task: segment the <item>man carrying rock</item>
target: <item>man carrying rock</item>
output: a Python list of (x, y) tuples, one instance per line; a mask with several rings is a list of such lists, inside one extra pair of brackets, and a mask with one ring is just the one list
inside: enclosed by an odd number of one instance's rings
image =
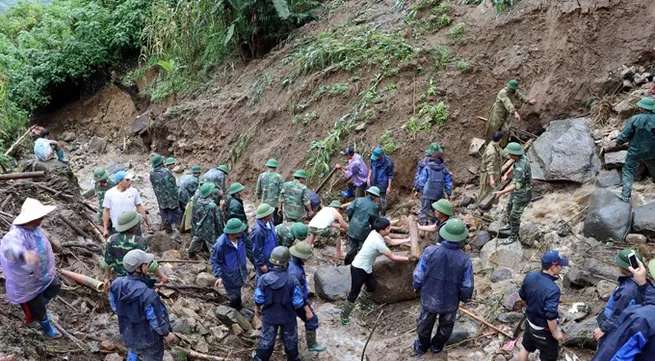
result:
[(247, 275), (245, 236), (245, 231), (248, 226), (237, 219), (230, 219), (226, 224), (222, 234), (216, 241), (213, 248), (210, 260), (212, 267), (213, 274), (216, 278), (215, 286), (217, 289), (223, 286), (227, 294), (230, 307), (240, 310), (242, 309), (241, 289), (247, 280)]
[(496, 182), (500, 183), (501, 175), (503, 149), (500, 147), (500, 143), (503, 137), (504, 133), (499, 131), (493, 133), (491, 140), (486, 147), (481, 159), (479, 185), (478, 201), (480, 201), (496, 188)]
[(511, 193), (507, 208), (508, 224), (510, 232), (510, 236), (501, 243), (506, 245), (513, 243), (519, 240), (519, 232), (522, 214), (532, 198), (532, 183), (531, 168), (529, 163), (520, 144), (513, 142), (508, 144), (504, 151), (514, 162), (512, 166), (508, 171), (503, 178), (504, 180), (511, 172), (512, 176), (512, 182), (504, 190), (493, 192), (497, 199), (508, 193)]
[(341, 164), (337, 164), (337, 168), (341, 170), (345, 179), (349, 180), (349, 185), (354, 191), (355, 198), (364, 197), (367, 184), (367, 179), (369, 171), (367, 166), (360, 154), (356, 153), (352, 147), (346, 147), (342, 153), (348, 161), (347, 167), (345, 167)]
[[(111, 218), (112, 225), (118, 224), (118, 217), (121, 213), (129, 211), (137, 211), (145, 222), (149, 230), (152, 230), (152, 225), (148, 219), (140, 197), (139, 193), (135, 188), (131, 187), (134, 175), (124, 171), (120, 171), (115, 174), (114, 179), (116, 186), (110, 189), (105, 193), (105, 197), (103, 201), (103, 223), (104, 229), (103, 234), (106, 238), (110, 233), (109, 222)], [(134, 234), (141, 235), (140, 227)], [(110, 234), (117, 233), (112, 227)]]
[(319, 326), (318, 316), (315, 313), (309, 301), (309, 288), (306, 277), (304, 262), (312, 257), (312, 247), (307, 243), (301, 241), (290, 248), (291, 260), (288, 267), (288, 273), (293, 276), (298, 280), (303, 297), (304, 302), (304, 306), (308, 307), (313, 317), (308, 317), (308, 313), (303, 309), (296, 309), (296, 314), (305, 324), (307, 347), (309, 351), (316, 352), (324, 351), (327, 347), (317, 343), (316, 332)]
[(526, 276), (519, 291), (519, 296), (526, 304), (526, 314), (525, 331), (522, 342), (522, 346), (517, 361), (527, 361), (529, 354), (539, 350), (541, 361), (557, 361), (559, 352), (559, 341), (563, 340), (564, 336), (562, 332), (558, 330), (558, 309), (560, 298), (560, 290), (555, 282), (558, 278), (563, 268), (569, 265), (568, 259), (561, 256), (557, 250), (550, 250), (543, 255), (541, 260), (542, 270), (531, 272)]
[(504, 147), (508, 142), (510, 133), (511, 121), (510, 115), (514, 117), (518, 122), (522, 119), (516, 108), (519, 102), (533, 105), (537, 103), (535, 99), (529, 100), (529, 98), (519, 91), (519, 82), (516, 80), (510, 80), (504, 88), (500, 90), (491, 109), (491, 112), (486, 123), (485, 134), (485, 139), (491, 139), (494, 133), (498, 131), (503, 131), (503, 136), (499, 146)]
[(441, 147), (438, 143), (434, 142), (429, 145), (425, 152), (425, 155), (417, 164), (413, 185), (414, 189), (413, 194), (415, 198), (420, 191), (421, 193), (422, 188), (418, 186), (418, 181), (423, 170), (430, 160), (431, 153), (438, 152), (444, 153)]
[[(413, 345), (413, 356), (420, 356), (429, 351), (435, 354), (442, 352), (446, 343), (450, 337), (454, 328), (457, 312), (460, 302), (470, 302), (473, 294), (474, 284), (472, 265), (470, 258), (461, 248), (462, 243), (468, 236), (468, 231), (461, 219), (453, 218), (446, 223), (439, 231), (440, 235), (444, 240), (440, 245), (434, 245), (426, 248), (413, 274), (413, 286), (416, 293), (420, 293), (421, 307), (417, 323), (417, 339)], [(437, 317), (439, 322), (436, 334), (432, 337), (432, 333)]]
[(439, 200), (443, 198), (450, 199), (452, 193), (453, 185), (449, 170), (444, 163), (442, 153), (436, 151), (430, 154), (430, 158), (427, 164), (423, 169), (418, 180), (417, 185), (421, 192), (421, 207), (419, 215), (419, 224), (426, 225), (435, 221), (431, 205)]
[(128, 274), (115, 280), (112, 284), (109, 296), (111, 307), (118, 317), (119, 330), (125, 344), (129, 349), (127, 361), (136, 361), (140, 358), (145, 361), (162, 361), (164, 356), (164, 342), (170, 345), (175, 339), (171, 326), (167, 309), (154, 289), (155, 281), (148, 277), (148, 270), (155, 257), (139, 249), (128, 251), (123, 260), (123, 266)]
[(345, 265), (350, 265), (371, 231), (376, 220), (380, 216), (378, 206), (380, 192), (378, 187), (372, 186), (367, 191), (367, 196), (356, 199), (345, 209), (349, 219), (348, 234), (348, 246), (347, 253), (344, 260)]
[(262, 325), (259, 341), (254, 358), (255, 361), (270, 361), (274, 348), (276, 334), (280, 331), (282, 335), (287, 361), (300, 361), (298, 346), (298, 334), (296, 312), (301, 309), (306, 313), (306, 317), (309, 321), (315, 316), (303, 299), (303, 292), (297, 279), (287, 272), (287, 266), (290, 260), (290, 252), (286, 247), (278, 246), (272, 252), (269, 261), (272, 266), (271, 271), (259, 277), (254, 294), (255, 313), (258, 317), (261, 313)]
[(634, 180), (634, 175), (640, 163), (644, 163), (651, 177), (655, 177), (655, 99), (648, 97), (643, 97), (637, 104), (643, 111), (643, 112), (630, 118), (623, 131), (616, 139), (616, 143), (620, 145), (628, 142), (629, 146), (622, 172), (622, 192), (619, 198), (625, 202), (629, 202), (631, 195), (632, 187)]
[(250, 236), (253, 246), (253, 255), (255, 262), (256, 273), (258, 278), (269, 271), (268, 259), (269, 259), (273, 250), (277, 245), (275, 230), (273, 219), (274, 208), (266, 203), (263, 203), (256, 208), (256, 221)]
[(284, 178), (276, 171), (278, 167), (278, 163), (276, 159), (272, 158), (267, 161), (265, 165), (268, 169), (266, 172), (260, 174), (257, 180), (256, 189), (256, 194), (257, 200), (274, 207), (275, 211), (273, 214), (273, 221), (276, 226), (282, 223), (282, 218), (278, 212), (277, 208), (279, 199), (279, 195), (284, 184)]
[(199, 166), (192, 166), (190, 174), (183, 174), (177, 182), (179, 193), (178, 199), (180, 204), (180, 209), (185, 210), (187, 204), (192, 197), (198, 189), (199, 185), (199, 177), (202, 172), (202, 168)]
[[(104, 289), (105, 293), (109, 291), (112, 281), (116, 277), (121, 277), (126, 275), (126, 271), (123, 266), (123, 259), (128, 252), (135, 249), (139, 249), (145, 252), (149, 252), (147, 241), (142, 237), (135, 233), (139, 228), (141, 218), (137, 212), (129, 211), (119, 215), (116, 230), (119, 231), (108, 238), (103, 260), (101, 265), (105, 270)], [(152, 261), (149, 265), (149, 272), (154, 274), (160, 279), (162, 283), (166, 283), (168, 279), (161, 269), (156, 261)]]
[(344, 219), (342, 213), (342, 206), (340, 202), (335, 200), (330, 203), (329, 206), (322, 209), (315, 215), (309, 223), (309, 231), (310, 235), (307, 242), (312, 246), (317, 236), (325, 238), (329, 240), (336, 240), (336, 257), (340, 259), (344, 256), (341, 247), (340, 232), (348, 230), (348, 224)]
[(445, 199), (441, 199), (431, 205), (434, 210), (434, 215), (436, 220), (435, 224), (425, 226), (418, 224), (418, 230), (421, 231), (433, 233), (436, 233), (435, 241), (438, 243), (443, 243), (444, 241), (443, 237), (440, 234), (440, 229), (450, 218), (453, 214), (453, 207), (452, 203)]
[(95, 184), (95, 192), (98, 199), (98, 204), (97, 217), (99, 222), (102, 222), (103, 208), (103, 202), (105, 197), (105, 193), (116, 185), (109, 177), (109, 173), (108, 173), (105, 168), (95, 168), (93, 176)]
[(305, 170), (299, 169), (294, 174), (294, 180), (289, 182), (284, 183), (278, 199), (278, 211), (280, 215), (284, 215), (284, 220), (288, 222), (304, 222), (307, 215), (312, 216), (313, 212), (307, 188), (305, 184), (307, 177)]
[(295, 223), (289, 222), (284, 222), (275, 227), (277, 246), (284, 246), (288, 248), (292, 246), (298, 241), (304, 241), (308, 236), (308, 227), (304, 223), (296, 222)]
[(391, 193), (392, 187), (392, 181), (394, 178), (394, 164), (390, 157), (385, 155), (383, 149), (378, 147), (373, 150), (371, 157), (371, 164), (367, 181), (369, 187), (374, 186), (379, 189), (380, 207), (380, 215), (386, 215), (387, 203), (387, 195)]
[(226, 190), (226, 179), (229, 174), (229, 168), (225, 165), (219, 165), (218, 167), (210, 169), (202, 176), (208, 178), (218, 187), (220, 196), (218, 202), (221, 198), (225, 194)]
[(172, 232), (174, 228), (178, 228), (181, 221), (182, 215), (178, 198), (178, 190), (175, 178), (171, 171), (164, 166), (164, 157), (156, 153), (152, 158), (151, 163), (153, 168), (150, 174), (150, 182), (158, 202), (160, 215), (162, 220), (163, 228), (166, 232)]
[(41, 227), (41, 223), (47, 215), (55, 210), (56, 206), (47, 206), (35, 199), (27, 198), (23, 204), (19, 215), (15, 218), (9, 231), (2, 239), (0, 243), (0, 264), (5, 281), (5, 285), (7, 301), (11, 304), (20, 305), (26, 317), (27, 325), (33, 321), (38, 321), (45, 335), (50, 338), (57, 338), (61, 336), (52, 324), (48, 315), (46, 307), (50, 301), (60, 293), (61, 285), (55, 273), (55, 260), (50, 241)]
[(637, 304), (643, 303), (643, 295), (640, 291), (639, 286), (635, 280), (633, 275), (629, 270), (630, 264), (628, 259), (628, 255), (634, 252), (637, 258), (643, 262), (643, 258), (640, 253), (632, 249), (628, 248), (619, 252), (615, 258), (615, 262), (621, 274), (618, 279), (618, 286), (611, 295), (603, 312), (598, 315), (597, 319), (599, 327), (594, 330), (593, 335), (599, 345), (605, 340), (604, 335), (607, 334), (618, 321), (620, 316), (627, 307)]
[(204, 244), (209, 253), (214, 249), (214, 244), (219, 237), (223, 234), (224, 225), (220, 210), (212, 198), (216, 186), (212, 182), (207, 182), (201, 187), (198, 201), (193, 209), (193, 213), (192, 220), (194, 220), (193, 226), (193, 236), (188, 249), (188, 257), (193, 258)]

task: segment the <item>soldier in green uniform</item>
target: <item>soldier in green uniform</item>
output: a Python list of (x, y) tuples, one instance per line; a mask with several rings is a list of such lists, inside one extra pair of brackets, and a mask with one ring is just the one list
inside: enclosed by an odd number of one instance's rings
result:
[(536, 103), (535, 99), (530, 100), (523, 93), (519, 92), (519, 82), (516, 80), (510, 80), (504, 88), (500, 90), (493, 105), (488, 119), (486, 124), (485, 135), (485, 139), (490, 139), (495, 131), (502, 131), (504, 135), (500, 144), (502, 148), (507, 144), (509, 137), (511, 120), (510, 116), (513, 116), (518, 121), (522, 120), (516, 108), (518, 101), (532, 105)]
[(199, 177), (202, 172), (202, 168), (199, 166), (193, 166), (191, 170), (190, 174), (185, 174), (181, 176), (177, 183), (179, 192), (179, 197), (180, 208), (184, 210), (186, 206), (189, 201), (199, 188)]
[(308, 190), (305, 184), (307, 177), (305, 170), (299, 169), (294, 174), (294, 180), (289, 182), (284, 183), (281, 191), (279, 197), (278, 214), (284, 216), (285, 221), (290, 222), (304, 222), (307, 216), (312, 216), (313, 212), (310, 199), (308, 194)]
[(655, 99), (648, 97), (644, 97), (636, 104), (645, 111), (630, 118), (623, 131), (616, 139), (616, 144), (623, 144), (629, 141), (629, 146), (622, 172), (623, 185), (621, 195), (618, 197), (625, 202), (629, 201), (634, 180), (634, 175), (640, 163), (644, 163), (651, 177), (655, 177)]
[(507, 210), (510, 236), (501, 243), (506, 244), (510, 244), (519, 240), (519, 232), (522, 214), (532, 198), (532, 178), (530, 165), (520, 144), (513, 142), (508, 144), (504, 151), (514, 161), (513, 165), (503, 178), (507, 177), (511, 171), (512, 177), (512, 181), (504, 190), (493, 192), (497, 199), (504, 195), (511, 192)]
[(176, 165), (176, 160), (174, 157), (170, 157), (166, 159), (165, 164), (166, 168), (168, 169), (172, 172)]
[(293, 246), (296, 241), (304, 241), (308, 236), (308, 227), (304, 223), (294, 222), (296, 223), (288, 222), (283, 222), (275, 227), (276, 237), (277, 242), (278, 246), (282, 246), (289, 247)]
[(103, 210), (103, 203), (106, 191), (114, 187), (116, 184), (113, 180), (109, 179), (109, 174), (105, 168), (100, 167), (95, 169), (93, 177), (95, 182), (95, 192), (99, 202), (98, 205), (97, 218), (101, 225), (102, 224)]
[(226, 179), (229, 174), (229, 168), (225, 165), (220, 165), (217, 167), (209, 170), (202, 176), (210, 179), (216, 186), (219, 190), (219, 201), (224, 195), (226, 191)]
[(368, 188), (366, 197), (357, 198), (347, 207), (346, 212), (349, 218), (348, 229), (348, 242), (347, 253), (343, 264), (350, 265), (361, 248), (364, 242), (373, 228), (375, 221), (380, 215), (379, 209), (380, 197), (380, 191), (378, 187), (375, 186)]
[(182, 215), (180, 208), (178, 197), (178, 190), (175, 178), (170, 170), (164, 166), (164, 157), (156, 153), (152, 158), (151, 163), (153, 168), (150, 174), (150, 181), (158, 202), (159, 208), (164, 230), (170, 232), (175, 228), (179, 227), (181, 221)]
[[(225, 217), (224, 219), (228, 221), (233, 218), (239, 219), (243, 224), (248, 225), (248, 220), (244, 209), (242, 197), (242, 191), (247, 188), (240, 183), (236, 182), (231, 184), (228, 191), (229, 197), (225, 203)], [(252, 242), (248, 234), (248, 228), (246, 228), (246, 236), (244, 240), (247, 257), (254, 265), (253, 246)]]
[(480, 201), (496, 187), (496, 182), (500, 182), (502, 162), (502, 156), (503, 150), (499, 144), (503, 137), (503, 132), (498, 131), (493, 134), (491, 140), (486, 147), (482, 156), (480, 170), (478, 201)]
[(189, 246), (188, 254), (189, 258), (194, 257), (201, 248), (203, 244), (206, 245), (208, 253), (212, 251), (215, 242), (223, 233), (223, 222), (220, 210), (212, 198), (216, 186), (210, 182), (206, 182), (200, 189), (199, 197), (198, 201), (193, 209), (194, 214), (192, 219), (197, 220), (192, 225), (193, 233), (193, 237)]
[(275, 208), (275, 212), (273, 214), (273, 221), (276, 226), (282, 223), (282, 218), (278, 212), (278, 205), (279, 195), (284, 184), (284, 179), (276, 170), (278, 167), (278, 161), (272, 158), (267, 161), (265, 165), (268, 169), (267, 171), (259, 175), (256, 186), (256, 194), (257, 200), (270, 205)]
[[(118, 223), (115, 228), (117, 232), (108, 238), (104, 257), (101, 265), (105, 270), (104, 291), (108, 292), (111, 285), (112, 279), (126, 275), (126, 271), (123, 266), (123, 258), (130, 250), (139, 249), (149, 253), (147, 241), (142, 237), (135, 233), (139, 227), (141, 217), (136, 211), (128, 211), (120, 214), (118, 218)], [(159, 267), (155, 260), (149, 266), (149, 272), (155, 274), (163, 283), (167, 283), (167, 277)]]

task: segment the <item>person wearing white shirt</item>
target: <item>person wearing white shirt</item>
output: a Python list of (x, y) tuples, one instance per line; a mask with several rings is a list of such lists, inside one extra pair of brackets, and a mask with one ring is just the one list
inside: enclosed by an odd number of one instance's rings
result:
[[(103, 222), (104, 230), (103, 235), (106, 237), (115, 232), (114, 228), (109, 226), (109, 221), (111, 221), (113, 226), (118, 224), (118, 217), (122, 212), (136, 211), (141, 215), (149, 230), (152, 230), (152, 226), (148, 218), (144, 208), (138, 191), (131, 186), (133, 175), (123, 171), (119, 171), (115, 176), (116, 186), (110, 189), (105, 193), (105, 197), (103, 201)], [(141, 235), (140, 227), (135, 234)]]

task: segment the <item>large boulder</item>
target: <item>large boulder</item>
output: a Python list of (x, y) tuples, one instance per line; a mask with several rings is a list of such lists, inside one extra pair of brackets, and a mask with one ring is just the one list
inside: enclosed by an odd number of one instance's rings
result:
[(495, 239), (485, 244), (480, 252), (480, 257), (482, 261), (482, 265), (484, 269), (491, 268), (495, 268), (500, 266), (509, 268), (520, 272), (523, 264), (523, 248), (520, 242), (515, 242), (508, 245), (502, 245), (502, 240)]
[(594, 317), (590, 317), (580, 322), (570, 322), (564, 325), (562, 329), (565, 333), (564, 342), (564, 346), (583, 348), (590, 350), (595, 351), (597, 347), (597, 343), (593, 337), (593, 330), (598, 327), (598, 323)]
[(604, 157), (605, 165), (605, 169), (610, 169), (621, 168), (625, 162), (627, 154), (627, 150), (623, 150), (621, 151), (605, 153)]
[(635, 209), (634, 215), (633, 228), (634, 232), (641, 233), (649, 237), (655, 237), (655, 202), (651, 202)]
[(314, 282), (316, 294), (321, 298), (328, 301), (332, 301), (345, 300), (350, 290), (351, 284), (350, 266), (341, 266), (339, 267), (326, 267), (317, 269), (314, 275)]
[[(377, 288), (374, 294), (374, 301), (378, 303), (395, 303), (412, 299), (418, 296), (413, 292), (412, 279), (413, 272), (416, 264), (412, 262), (396, 262), (389, 260), (386, 256), (381, 256), (377, 258), (373, 268), (375, 277), (377, 282)], [(403, 251), (398, 253), (403, 256)]]
[(604, 188), (621, 185), (622, 183), (622, 177), (618, 170), (614, 169), (610, 170), (601, 170), (596, 178), (595, 185), (600, 188)]
[(601, 242), (605, 242), (609, 240), (618, 241), (622, 241), (630, 230), (630, 226), (632, 213), (632, 207), (630, 203), (621, 201), (613, 192), (605, 189), (598, 189), (593, 192), (584, 224), (583, 232), (585, 237), (593, 237)]
[(616, 279), (621, 275), (613, 265), (591, 258), (587, 258), (580, 264), (576, 264), (572, 265), (564, 277), (564, 286), (575, 289), (580, 289), (593, 286), (597, 286), (601, 280), (611, 280)]
[(588, 125), (588, 120), (584, 118), (569, 119), (552, 121), (545, 132), (535, 140), (528, 153), (532, 172), (533, 179), (548, 181), (570, 181), (580, 183), (585, 183), (593, 180), (602, 166), (596, 150), (596, 146)]

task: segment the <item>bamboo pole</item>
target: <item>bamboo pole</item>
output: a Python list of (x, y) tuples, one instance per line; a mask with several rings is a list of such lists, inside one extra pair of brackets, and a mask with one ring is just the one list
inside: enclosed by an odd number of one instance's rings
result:
[(5, 180), (23, 179), (32, 178), (36, 178), (45, 176), (45, 172), (43, 171), (39, 171), (35, 172), (28, 172), (18, 173), (0, 174), (0, 181)]
[(316, 192), (318, 194), (327, 182), (331, 178), (338, 168), (336, 167), (334, 167), (331, 171), (326, 177), (320, 184), (316, 189), (315, 193)]
[(514, 338), (513, 337), (504, 331), (497, 327), (486, 321), (480, 317), (467, 310), (460, 307), (457, 310), (463, 313), (477, 321), (505, 336), (510, 339)]
[(22, 142), (32, 130), (35, 126), (32, 126), (28, 128), (22, 136), (18, 138), (4, 154), (5, 156), (9, 156), (20, 143), (22, 143)]
[(60, 219), (72, 229), (80, 235), (86, 239), (93, 239), (89, 235), (76, 225), (75, 224), (71, 222), (60, 214), (59, 215), (59, 219)]

